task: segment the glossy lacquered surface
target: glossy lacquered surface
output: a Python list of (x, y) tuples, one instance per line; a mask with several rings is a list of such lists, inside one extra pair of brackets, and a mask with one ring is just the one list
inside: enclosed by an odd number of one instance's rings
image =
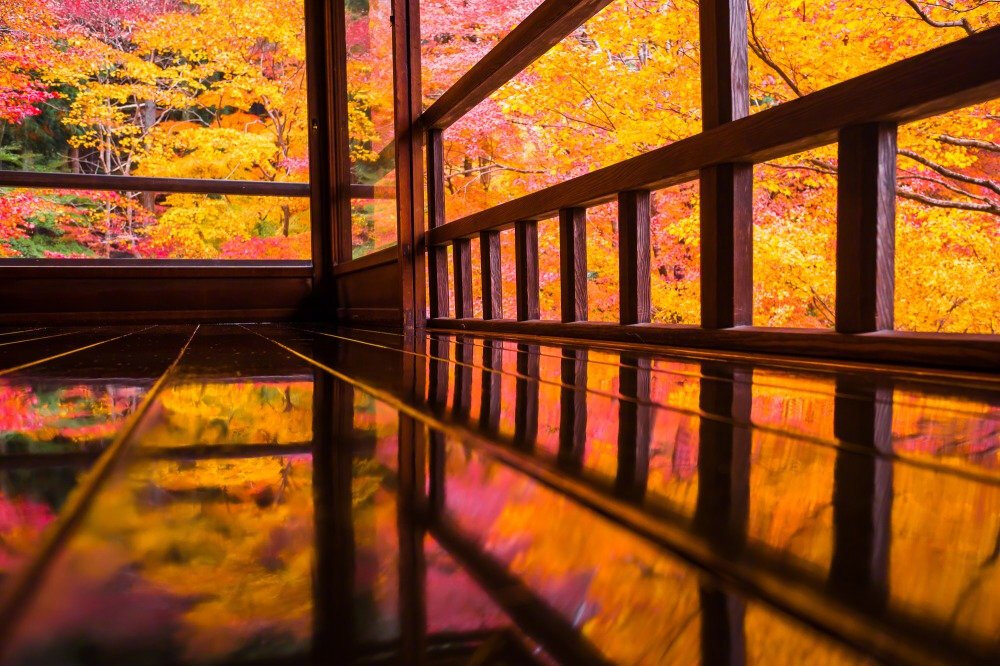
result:
[(177, 663), (820, 663), (895, 662), (994, 663), (1000, 655), (1000, 381), (993, 377), (694, 353), (558, 346), (541, 339), (510, 340), (441, 334), (412, 335), (308, 326), (249, 325), (0, 330), (0, 649), (6, 664)]

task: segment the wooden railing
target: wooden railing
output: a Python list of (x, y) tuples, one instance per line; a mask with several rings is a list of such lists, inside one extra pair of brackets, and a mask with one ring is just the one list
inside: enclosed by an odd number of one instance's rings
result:
[[(1000, 368), (999, 336), (893, 332), (896, 138), (897, 125), (1000, 97), (1000, 27), (992, 29), (749, 116), (745, 0), (706, 0), (701, 3), (702, 86), (704, 132), (457, 220), (445, 222), (443, 130), (600, 9), (608, 2), (551, 0), (544, 3), (422, 115), (427, 134), (429, 327), (600, 339), (624, 342), (678, 345), (988, 369)], [(836, 142), (839, 149), (835, 331), (752, 327), (752, 174), (753, 164)], [(650, 324), (650, 191), (700, 178), (701, 196), (701, 327)], [(619, 222), (620, 324), (587, 324), (586, 208), (617, 199)], [(560, 240), (561, 322), (539, 322), (538, 220), (559, 217)], [(514, 228), (517, 302), (516, 320), (502, 319), (499, 231)], [(471, 240), (480, 237), (483, 319), (472, 319)], [(453, 245), (455, 318), (451, 318), (446, 248)]]

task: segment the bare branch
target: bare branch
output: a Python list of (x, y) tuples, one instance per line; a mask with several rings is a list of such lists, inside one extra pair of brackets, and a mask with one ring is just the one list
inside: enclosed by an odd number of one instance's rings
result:
[(939, 199), (925, 195), (920, 194), (903, 188), (898, 188), (897, 193), (900, 197), (920, 202), (928, 205), (937, 207), (988, 213), (995, 215), (1000, 216), (1000, 206), (996, 205), (991, 202), (983, 203), (976, 203)]
[(791, 78), (772, 58), (757, 35), (756, 26), (756, 22), (751, 5), (748, 12), (750, 27), (750, 35), (749, 48), (757, 57), (769, 67), (776, 72), (779, 76), (793, 92), (797, 97), (802, 97), (803, 93), (798, 86)]
[(992, 191), (1000, 196), (1000, 187), (997, 183), (987, 179), (972, 177), (947, 168), (928, 159), (912, 151), (904, 149), (900, 149), (897, 153), (915, 161), (929, 168), (946, 177), (966, 183), (982, 187)]
[(919, 16), (924, 22), (933, 27), (942, 28), (953, 27), (962, 28), (970, 36), (977, 33), (966, 18), (962, 18), (954, 21), (938, 21), (933, 19), (923, 10), (915, 0), (904, 0)]
[(957, 146), (975, 148), (1000, 153), (1000, 144), (994, 142), (947, 135), (939, 135), (936, 139), (940, 142)]

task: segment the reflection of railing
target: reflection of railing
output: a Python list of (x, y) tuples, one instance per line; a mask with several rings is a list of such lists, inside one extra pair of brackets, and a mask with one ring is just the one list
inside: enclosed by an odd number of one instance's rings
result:
[[(1000, 95), (1000, 71), (994, 64), (1000, 48), (1000, 26), (748, 117), (746, 2), (735, 0), (701, 2), (702, 85), (705, 132), (452, 222), (445, 222), (443, 130), (608, 3), (596, 0), (546, 1), (424, 113), (421, 120), (428, 133), (428, 265), (431, 325), (441, 328), (497, 331), (729, 349), (985, 368), (1000, 367), (1000, 343), (996, 336), (950, 336), (893, 332), (896, 125), (985, 101)], [(752, 249), (752, 164), (838, 141), (839, 145), (836, 294), (836, 332), (751, 328), (753, 308)], [(701, 327), (650, 324), (650, 191), (701, 178)], [(618, 199), (620, 262), (620, 324), (586, 326), (587, 263), (584, 243), (586, 207)], [(562, 296), (561, 322), (539, 322), (538, 220), (559, 216)], [(499, 231), (514, 228), (518, 312), (500, 314)], [(472, 319), (471, 238), (481, 238), (484, 316), (488, 323)], [(454, 246), (455, 319), (450, 316), (446, 245)]]

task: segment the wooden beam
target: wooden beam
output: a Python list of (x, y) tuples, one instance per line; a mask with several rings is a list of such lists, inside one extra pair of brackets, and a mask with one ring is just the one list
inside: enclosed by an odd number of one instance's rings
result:
[(1000, 26), (889, 66), (643, 154), (454, 221), (432, 232), (432, 242), (439, 244), (474, 235), (484, 230), (509, 228), (518, 220), (547, 219), (563, 208), (594, 205), (613, 200), (619, 192), (638, 189), (654, 190), (695, 179), (706, 166), (727, 163), (757, 163), (833, 143), (842, 128), (869, 122), (908, 122), (1000, 97), (1000, 71), (992, 64), (1000, 47)]
[(500, 232), (494, 231), (485, 231), (480, 233), (480, 242), (483, 320), (503, 319), (502, 288), (502, 273)]
[(861, 333), (892, 329), (894, 317), (894, 268), (897, 144), (895, 123), (873, 123), (841, 129), (838, 150), (837, 265), (836, 280), (836, 330), (842, 333)]
[[(309, 155), (316, 156), (333, 154), (333, 139), (334, 125), (332, 103), (332, 86), (333, 74), (330, 70), (331, 61), (327, 56), (331, 38), (333, 17), (329, 4), (320, 0), (309, 0), (305, 3), (307, 91), (309, 140)], [(335, 189), (334, 175), (331, 160), (314, 158), (309, 160), (310, 200), (311, 235), (314, 290), (320, 295), (314, 301), (313, 312), (317, 320), (331, 319), (332, 294), (328, 282), (337, 259), (335, 245), (335, 228), (332, 205)]]
[(620, 291), (620, 323), (627, 325), (649, 323), (651, 316), (650, 228), (651, 218), (651, 196), (648, 190), (634, 190), (618, 194), (618, 227)]
[(349, 125), (346, 37), (346, 11), (344, 3), (338, 2), (328, 4), (328, 10), (331, 14), (331, 37), (327, 47), (326, 57), (330, 63), (329, 69), (331, 77), (328, 100), (331, 111), (331, 150), (329, 158), (332, 162), (331, 173), (333, 194), (332, 213), (334, 256), (337, 263), (350, 261), (353, 257), (353, 245), (351, 203), (351, 185), (353, 181), (351, 169)]
[[(445, 224), (445, 203), (443, 145), (443, 138), (441, 130), (430, 130), (427, 135), (427, 158), (428, 204), (428, 226), (431, 231)], [(428, 244), (427, 249), (427, 264), (429, 287), (429, 299), (430, 317), (435, 318), (450, 317), (447, 259), (447, 246)]]
[(444, 129), (466, 114), (491, 94), (579, 27), (608, 4), (611, 0), (545, 0), (424, 112), (421, 120), (426, 128)]
[(515, 251), (517, 306), (517, 321), (537, 320), (540, 316), (539, 295), (538, 238), (537, 221), (520, 221), (515, 226)]
[(560, 243), (561, 315), (563, 322), (587, 321), (588, 314), (586, 236), (586, 208), (569, 208), (560, 211), (559, 220)]
[(457, 318), (472, 317), (474, 312), (473, 302), (471, 252), (471, 242), (467, 239), (460, 239), (453, 242), (453, 263), (455, 298), (455, 312)]

